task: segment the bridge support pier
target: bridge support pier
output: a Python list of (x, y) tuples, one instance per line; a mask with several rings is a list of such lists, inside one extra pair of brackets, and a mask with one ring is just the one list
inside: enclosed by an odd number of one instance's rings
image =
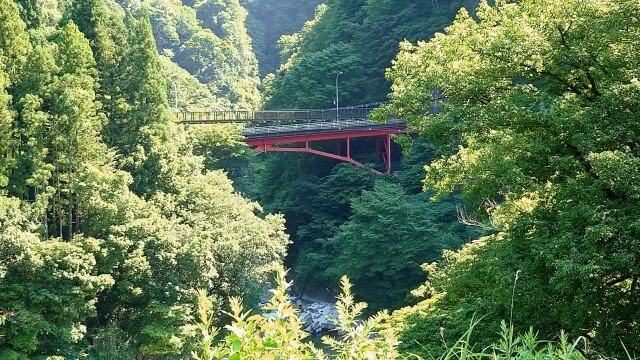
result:
[(385, 145), (386, 151), (386, 157), (385, 161), (386, 169), (386, 173), (390, 173), (391, 171), (391, 134), (387, 132)]

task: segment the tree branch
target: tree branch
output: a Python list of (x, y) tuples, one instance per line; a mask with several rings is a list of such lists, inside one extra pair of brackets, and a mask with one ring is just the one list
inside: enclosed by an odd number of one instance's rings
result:
[(627, 275), (617, 279), (612, 280), (606, 283), (605, 284), (606, 287), (612, 287), (610, 286), (616, 285), (632, 278), (631, 275)]

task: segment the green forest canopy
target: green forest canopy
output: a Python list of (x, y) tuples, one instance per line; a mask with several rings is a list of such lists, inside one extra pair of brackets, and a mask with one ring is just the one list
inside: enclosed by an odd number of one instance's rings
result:
[(169, 0), (117, 0), (121, 7), (138, 17), (147, 12), (151, 22), (158, 52), (162, 55), (163, 73), (168, 82), (168, 90), (170, 105), (181, 110), (194, 111), (202, 110), (253, 109), (260, 106), (261, 98), (258, 89), (260, 82), (258, 75), (258, 64), (245, 23), (247, 12), (238, 0), (205, 0), (191, 1)]
[(272, 271), (284, 256), (288, 239), (281, 216), (263, 214), (259, 205), (238, 195), (223, 172), (205, 170), (202, 158), (192, 155), (194, 144), (183, 130), (174, 124), (167, 100), (166, 85), (149, 18), (143, 13), (139, 21), (119, 10), (113, 11), (108, 0), (77, 1), (60, 8), (58, 17), (39, 20), (39, 12), (28, 12), (27, 2), (0, 2), (1, 113), (0, 218), (0, 313), (4, 322), (0, 329), (0, 358), (10, 358), (102, 356), (110, 352), (123, 356), (187, 356), (195, 346), (192, 311), (200, 288), (220, 304), (230, 296), (241, 296), (251, 303), (262, 294)]
[(313, 18), (314, 10), (322, 1), (320, 0), (245, 0), (245, 6), (249, 14), (247, 20), (247, 27), (253, 43), (254, 51), (258, 60), (261, 77), (273, 72), (279, 67), (280, 61), (280, 56), (277, 43), (281, 36), (293, 34), (298, 31), (307, 20)]
[[(478, 21), (462, 10), (452, 25), (429, 42), (405, 43), (387, 76), (392, 82), (391, 104), (386, 111), (406, 119), (435, 146), (440, 157), (426, 167), (425, 188), (434, 189), (436, 198), (460, 189), (468, 206), (475, 208), (477, 220), (485, 219), (496, 233), (473, 242), (458, 252), (445, 254), (445, 261), (428, 266), (429, 280), (424, 289), (430, 298), (403, 326), (406, 347), (419, 351), (413, 344), (437, 342), (439, 328), (444, 328), (445, 338), (459, 336), (466, 328), (465, 321), (475, 313), (485, 317), (476, 338), (488, 338), (500, 320), (510, 318), (511, 291), (515, 274), (520, 274), (514, 297), (513, 324), (522, 329), (532, 326), (544, 336), (564, 329), (574, 336), (587, 336), (596, 348), (612, 353), (623, 354), (622, 343), (637, 352), (637, 340), (640, 336), (640, 293), (638, 268), (640, 243), (637, 224), (639, 167), (638, 155), (640, 35), (640, 18), (628, 15), (640, 13), (638, 1), (524, 1), (520, 3), (497, 1), (494, 7), (482, 2), (477, 11)], [(446, 97), (441, 114), (426, 116), (432, 97), (430, 89), (439, 89)]]
[(385, 78), (385, 71), (398, 51), (399, 42), (406, 39), (412, 41), (427, 39), (450, 23), (459, 9), (463, 6), (473, 10), (478, 0), (453, 0), (443, 1), (421, 0), (370, 1), (356, 0), (329, 0), (316, 9), (315, 17), (309, 21), (296, 33), (283, 36), (279, 41), (282, 63), (279, 69), (265, 78), (265, 106), (269, 108), (324, 108), (332, 106), (335, 96), (334, 80), (337, 73), (343, 72), (340, 83), (340, 103), (346, 106), (370, 103), (384, 100), (389, 90), (389, 83)]
[[(176, 98), (180, 109), (260, 106), (258, 66), (245, 24), (246, 10), (238, 0), (158, 1), (68, 0), (9, 0), (0, 5), (0, 358), (225, 358), (268, 359), (282, 358), (389, 359), (417, 354), (426, 357), (483, 357), (475, 351), (484, 348), (498, 358), (553, 358), (638, 357), (640, 332), (640, 234), (638, 230), (640, 67), (640, 6), (636, 0), (538, 0), (482, 2), (408, 1), (329, 0), (297, 33), (281, 38), (283, 64), (264, 83), (265, 107), (330, 107), (335, 72), (346, 69), (342, 97), (351, 104), (384, 98), (390, 85), (390, 104), (376, 111), (379, 117), (394, 115), (407, 120), (414, 136), (396, 140), (410, 151), (402, 158), (397, 175), (380, 177), (335, 161), (287, 154), (249, 161), (250, 173), (235, 186), (281, 216), (268, 214), (257, 202), (242, 197), (222, 170), (249, 155), (236, 127), (185, 129), (175, 124), (171, 109)], [(278, 270), (277, 287), (265, 309), (276, 314), (247, 317), (242, 309), (254, 306), (287, 255), (294, 277), (309, 286), (337, 286), (343, 273), (352, 277), (356, 297), (369, 301), (372, 309), (391, 308), (358, 325), (365, 307), (355, 303), (349, 280), (341, 279), (342, 296), (338, 301), (340, 336), (327, 342), (332, 354), (326, 355), (309, 343), (284, 289), (289, 283)], [(354, 144), (354, 155), (376, 162), (365, 141)], [(445, 95), (440, 114), (430, 114), (434, 89)], [(215, 331), (227, 321), (223, 311), (230, 309), (232, 325)], [(534, 341), (531, 326), (540, 340), (560, 337), (559, 343)]]

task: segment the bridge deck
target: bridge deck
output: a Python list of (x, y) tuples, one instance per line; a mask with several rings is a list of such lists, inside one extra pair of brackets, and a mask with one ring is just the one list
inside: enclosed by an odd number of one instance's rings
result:
[(394, 119), (390, 120), (385, 123), (376, 123), (366, 119), (355, 119), (351, 120), (340, 120), (317, 122), (304, 122), (293, 124), (274, 124), (266, 126), (254, 127), (246, 127), (242, 130), (242, 134), (248, 139), (259, 138), (291, 136), (305, 134), (313, 134), (343, 132), (370, 130), (397, 129), (406, 127), (406, 122)]
[[(176, 114), (178, 121), (184, 125), (238, 124), (242, 126), (242, 133), (246, 139), (246, 143), (257, 151), (266, 152), (295, 152), (308, 153), (323, 156), (350, 163), (360, 167), (366, 166), (351, 157), (350, 143), (352, 138), (367, 137), (376, 137), (376, 150), (378, 157), (384, 159), (386, 173), (391, 172), (391, 135), (403, 133), (406, 128), (406, 122), (402, 120), (391, 118), (382, 123), (373, 121), (369, 118), (369, 114), (375, 107), (364, 106), (357, 107), (323, 110), (289, 110), (267, 111), (225, 111), (203, 112), (184, 112)], [(346, 143), (346, 153), (342, 155), (340, 149), (336, 154), (312, 148), (310, 143), (325, 140), (337, 140), (339, 150), (342, 143)], [(298, 147), (282, 146), (284, 144), (304, 144)], [(381, 140), (384, 146), (384, 154), (379, 153)], [(376, 169), (370, 169), (373, 173), (380, 174)]]
[(177, 113), (178, 122), (186, 125), (237, 124), (243, 125), (242, 134), (248, 139), (253, 139), (325, 133), (391, 129), (395, 130), (406, 128), (406, 122), (398, 119), (389, 119), (383, 123), (374, 122), (369, 119), (369, 115), (373, 108), (367, 107), (356, 107), (352, 108), (345, 108), (325, 110), (296, 110), (254, 111), (247, 110), (239, 111), (189, 112)]

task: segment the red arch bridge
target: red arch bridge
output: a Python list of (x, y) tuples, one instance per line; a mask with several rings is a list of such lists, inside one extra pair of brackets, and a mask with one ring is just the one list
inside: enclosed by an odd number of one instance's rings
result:
[[(256, 151), (263, 152), (301, 152), (319, 155), (354, 164), (359, 167), (365, 167), (362, 163), (351, 157), (351, 139), (368, 137), (375, 138), (376, 150), (379, 159), (384, 161), (387, 174), (391, 169), (391, 135), (404, 133), (406, 126), (406, 122), (398, 119), (389, 119), (382, 123), (372, 121), (368, 116), (375, 107), (367, 106), (324, 110), (290, 110), (256, 111), (245, 110), (237, 111), (181, 112), (177, 113), (178, 122), (187, 125), (238, 124), (243, 126), (242, 132), (247, 144)], [(336, 139), (339, 143), (336, 153), (327, 152), (313, 147), (313, 142)], [(343, 155), (340, 144), (346, 143), (346, 151)], [(371, 171), (380, 174), (375, 169)]]

